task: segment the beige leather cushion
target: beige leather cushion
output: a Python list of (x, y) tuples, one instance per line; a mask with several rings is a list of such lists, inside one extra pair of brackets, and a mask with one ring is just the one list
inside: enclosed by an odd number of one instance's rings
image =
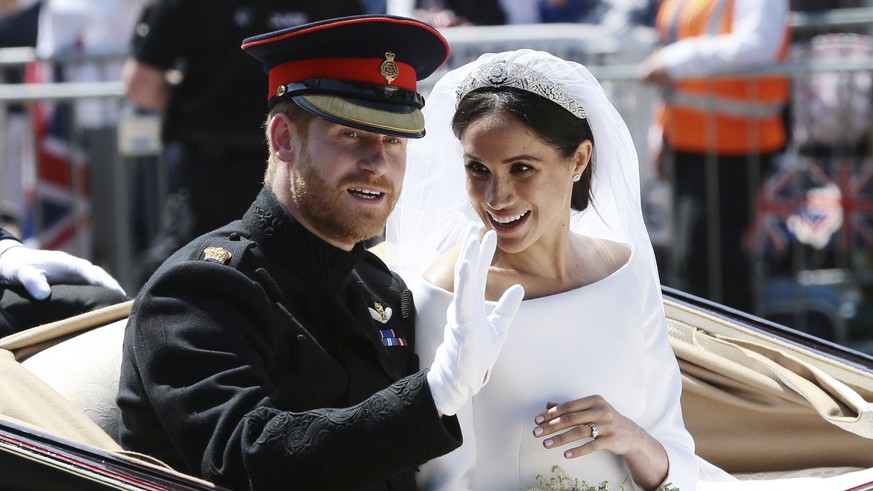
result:
[(115, 399), (118, 387), (123, 337), (127, 319), (122, 319), (83, 333), (41, 351), (24, 360), (21, 364), (57, 392), (74, 406), (80, 408), (84, 414), (114, 439), (117, 439), (119, 411)]
[(0, 350), (0, 411), (4, 420), (31, 427), (73, 441), (110, 451), (121, 450), (117, 443), (99, 428), (76, 407), (16, 361), (12, 353), (6, 350)]

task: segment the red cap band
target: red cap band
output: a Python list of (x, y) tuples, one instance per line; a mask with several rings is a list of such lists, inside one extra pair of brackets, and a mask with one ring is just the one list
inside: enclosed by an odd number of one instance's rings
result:
[(389, 84), (387, 80), (381, 73), (381, 66), (385, 59), (335, 58), (309, 59), (293, 61), (275, 66), (269, 72), (269, 98), (275, 96), (278, 87), (288, 83), (301, 81), (311, 78), (321, 78), (348, 81), (353, 81), (394, 86), (415, 92), (417, 88), (417, 80), (416, 73), (413, 67), (405, 63), (394, 61), (398, 69), (397, 77)]

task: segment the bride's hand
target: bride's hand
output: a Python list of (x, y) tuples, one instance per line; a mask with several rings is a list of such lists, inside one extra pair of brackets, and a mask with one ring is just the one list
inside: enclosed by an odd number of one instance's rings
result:
[(543, 438), (543, 446), (550, 449), (567, 445), (563, 453), (565, 458), (578, 458), (602, 449), (624, 457), (634, 481), (644, 489), (653, 489), (664, 482), (667, 476), (669, 465), (668, 457), (663, 446), (645, 430), (616, 410), (601, 395), (594, 395), (559, 404), (548, 402), (546, 411), (535, 417), (536, 426), (533, 431), (534, 437)]
[(533, 431), (535, 437), (542, 438), (544, 447), (553, 448), (575, 443), (579, 445), (568, 448), (564, 452), (565, 458), (576, 458), (600, 450), (606, 450), (618, 455), (624, 455), (633, 450), (635, 443), (645, 431), (629, 419), (620, 414), (602, 396), (594, 395), (560, 404), (548, 403), (546, 411), (536, 416), (535, 421), (537, 425)]
[(509, 328), (524, 296), (522, 285), (514, 285), (506, 290), (492, 309), (486, 305), (485, 294), (488, 271), (498, 242), (494, 231), (486, 232), (480, 242), (479, 233), (475, 225), (469, 223), (466, 233), (462, 237), (461, 248), (455, 268), (454, 299), (448, 307), (443, 343), (437, 348), (433, 363), (427, 374), (427, 380), (436, 406), (441, 415), (453, 415), (484, 386), (508, 333)]

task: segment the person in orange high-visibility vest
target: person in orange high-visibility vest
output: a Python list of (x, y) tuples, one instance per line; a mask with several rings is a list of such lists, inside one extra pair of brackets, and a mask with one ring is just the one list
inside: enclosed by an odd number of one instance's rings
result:
[[(769, 66), (786, 58), (790, 40), (787, 0), (662, 0), (655, 23), (663, 45), (640, 65), (640, 80), (663, 87), (663, 104), (657, 113), (655, 126), (659, 148), (656, 160), (660, 173), (672, 179), (675, 238), (664, 283), (745, 311), (753, 311), (752, 267), (742, 247), (743, 237), (754, 212), (754, 197), (763, 175), (767, 174), (775, 155), (784, 148), (787, 138), (783, 111), (791, 92), (787, 77), (768, 75), (753, 75), (755, 65)], [(726, 76), (719, 74), (732, 71), (743, 75)]]

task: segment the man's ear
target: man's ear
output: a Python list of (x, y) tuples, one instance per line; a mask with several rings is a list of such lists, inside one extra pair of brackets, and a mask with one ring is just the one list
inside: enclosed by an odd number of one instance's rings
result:
[(287, 115), (283, 113), (279, 113), (270, 118), (269, 129), (269, 142), (274, 153), (281, 161), (293, 164), (299, 144), (297, 128)]

